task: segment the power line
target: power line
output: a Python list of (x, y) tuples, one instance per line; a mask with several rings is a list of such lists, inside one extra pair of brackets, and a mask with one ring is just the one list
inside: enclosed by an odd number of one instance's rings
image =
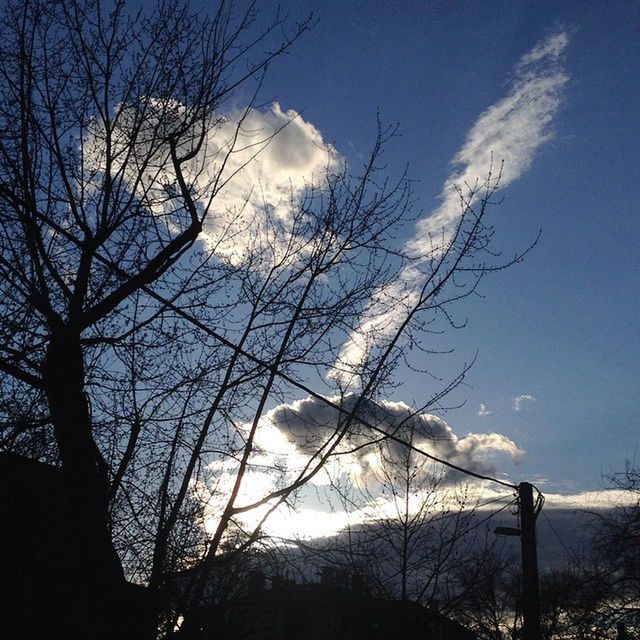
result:
[(492, 512), (484, 518), (467, 529), (462, 535), (466, 535), (472, 531), (480, 527), (480, 526), (506, 509), (510, 507), (518, 501), (518, 497), (514, 498), (497, 510)]
[[(334, 402), (283, 372), (275, 365), (269, 363), (248, 352), (206, 325), (152, 289), (149, 285), (141, 284), (140, 289), (157, 301), (210, 336), (254, 363), (272, 372), (293, 386), (342, 413), (351, 417), (356, 418), (351, 411)], [(517, 489), (517, 485), (483, 474), (475, 472), (429, 453), (409, 442), (370, 423), (364, 419), (356, 417), (360, 423), (388, 439), (392, 440), (417, 453), (442, 465), (468, 476), (502, 485), (511, 489)], [(95, 257), (101, 262), (129, 281), (134, 280), (129, 274), (109, 259), (96, 252)], [(62, 230), (65, 235), (70, 235)]]
[(575, 551), (567, 547), (563, 539), (550, 519), (544, 511), (543, 516), (549, 527), (562, 547), (566, 554), (568, 558), (575, 557)]
[[(347, 415), (351, 415), (350, 411), (288, 375), (269, 363), (246, 351), (181, 309), (144, 284), (142, 290), (200, 329), (256, 364), (272, 372), (292, 385), (340, 412)], [(357, 421), (388, 439), (396, 442), (425, 457), (452, 469), (469, 476), (499, 484), (512, 489), (517, 489), (517, 485), (483, 474), (472, 471), (429, 453), (409, 442), (372, 424), (365, 419), (357, 417)]]

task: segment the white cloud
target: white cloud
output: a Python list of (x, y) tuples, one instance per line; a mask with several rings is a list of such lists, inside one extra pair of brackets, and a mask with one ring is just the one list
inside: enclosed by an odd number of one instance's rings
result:
[[(343, 451), (358, 448), (352, 459), (347, 458), (343, 464), (350, 464), (364, 483), (373, 465), (378, 464), (374, 448), (359, 448), (380, 437), (380, 432), (373, 431), (362, 422), (367, 423), (387, 433), (391, 433), (406, 441), (413, 433), (413, 444), (428, 453), (474, 472), (488, 475), (496, 473), (495, 458), (506, 456), (518, 462), (524, 453), (513, 441), (498, 433), (456, 435), (450, 426), (439, 417), (425, 413), (416, 413), (406, 403), (386, 401), (373, 402), (369, 400), (361, 402), (356, 414), (363, 420), (352, 425), (339, 450)], [(265, 418), (268, 422), (283, 433), (299, 452), (309, 455), (324, 443), (329, 442), (345, 418), (340, 411), (316, 398), (310, 397), (290, 404), (283, 404), (271, 411)], [(354, 409), (359, 397), (351, 393), (342, 399), (342, 407), (348, 411)], [(389, 452), (399, 457), (404, 450), (404, 445), (389, 441)], [(461, 479), (457, 474), (449, 474), (450, 481), (457, 481)], [(336, 397), (329, 400), (336, 403), (341, 401)]]
[[(520, 177), (529, 167), (541, 146), (552, 137), (551, 124), (561, 102), (562, 90), (569, 78), (562, 66), (562, 56), (569, 40), (566, 32), (559, 32), (540, 42), (518, 62), (508, 94), (481, 114), (469, 132), (466, 141), (453, 160), (454, 169), (447, 179), (440, 195), (441, 205), (427, 216), (417, 222), (414, 235), (404, 247), (417, 261), (418, 267), (425, 256), (438, 256), (443, 250), (461, 214), (461, 202), (456, 186), (463, 188), (484, 182), (491, 165), (505, 161), (500, 183), (503, 188)], [(347, 371), (355, 369), (384, 338), (395, 333), (406, 318), (409, 309), (416, 303), (418, 294), (426, 278), (414, 264), (400, 272), (397, 281), (375, 294), (361, 320), (359, 327), (344, 345), (340, 357), (341, 368)], [(346, 376), (344, 382), (354, 382)]]
[(477, 413), (480, 416), (484, 416), (489, 415), (493, 412), (483, 403), (481, 403), (479, 409)]
[(513, 405), (515, 411), (517, 412), (528, 409), (536, 400), (534, 396), (530, 394), (524, 394), (518, 396), (514, 398)]
[(544, 493), (545, 497), (545, 508), (550, 508), (579, 509), (588, 511), (626, 506), (627, 507), (637, 505), (638, 495), (632, 491), (626, 491), (618, 489), (605, 489), (599, 491), (595, 490), (569, 494)]
[[(328, 460), (322, 473), (318, 474), (304, 487), (300, 509), (293, 510), (283, 504), (270, 515), (263, 529), (271, 534), (284, 537), (300, 536), (309, 538), (336, 533), (348, 524), (356, 524), (384, 516), (393, 517), (397, 506), (391, 497), (381, 494), (380, 475), (383, 451), (386, 461), (404, 460), (405, 446), (388, 440), (383, 450), (372, 444), (381, 435), (360, 422), (350, 425), (349, 433), (336, 451), (340, 453)], [(265, 415), (259, 426), (255, 442), (256, 448), (236, 502), (237, 507), (258, 501), (270, 492), (291, 482), (317, 449), (330, 440), (344, 413), (317, 398), (309, 397), (291, 403), (279, 405)], [(497, 433), (457, 435), (445, 421), (435, 415), (414, 412), (405, 402), (363, 402), (357, 414), (366, 422), (406, 440), (413, 434), (413, 444), (425, 452), (481, 474), (496, 475), (496, 460), (506, 457), (518, 463), (524, 452), (512, 441)], [(434, 509), (462, 508), (458, 492), (461, 482), (473, 481), (463, 492), (469, 505), (476, 500), (506, 494), (492, 486), (434, 463), (420, 467), (417, 455), (421, 478), (437, 478), (437, 496), (432, 495), (435, 484), (416, 479), (417, 484), (410, 499), (411, 507), (417, 509), (427, 500), (434, 501)], [(207, 505), (207, 529), (214, 529), (237, 474), (237, 461), (228, 460), (209, 465), (212, 477)], [(365, 488), (367, 499), (358, 506), (347, 509), (333, 489), (335, 481)], [(256, 526), (272, 505), (268, 504), (242, 515), (240, 519), (248, 526)], [(351, 393), (341, 401), (347, 411), (354, 408), (358, 397)], [(308, 495), (321, 496), (320, 503), (325, 506), (308, 506)], [(336, 404), (339, 398), (328, 398)]]
[[(236, 261), (254, 252), (256, 248), (256, 237), (277, 233), (274, 224), (282, 226), (282, 243), (289, 239), (294, 215), (297, 211), (295, 203), (312, 184), (322, 183), (328, 169), (337, 167), (341, 160), (333, 148), (325, 143), (319, 131), (293, 110), (283, 111), (276, 102), (268, 111), (251, 110), (241, 124), (240, 135), (222, 173), (222, 183), (226, 182), (217, 196), (217, 205), (208, 218), (204, 230), (211, 243), (216, 244), (223, 240), (220, 251)], [(237, 113), (227, 119), (207, 142), (210, 147), (205, 153), (231, 147), (241, 114)], [(227, 228), (233, 224), (234, 233), (230, 235)], [(205, 184), (211, 177), (205, 174), (202, 179)], [(214, 174), (219, 167), (211, 167)]]
[(527, 67), (544, 60), (548, 58), (554, 60), (558, 60), (563, 54), (569, 42), (568, 34), (563, 30), (552, 35), (539, 43), (527, 54), (521, 58), (517, 68), (520, 71), (526, 71)]
[[(348, 478), (348, 482), (368, 489), (373, 497), (378, 491), (383, 454), (386, 461), (405, 461), (406, 449), (402, 444), (387, 440), (383, 451), (373, 443), (382, 435), (365, 425), (363, 421), (407, 441), (413, 436), (413, 445), (429, 454), (480, 474), (496, 475), (496, 460), (506, 457), (518, 463), (524, 453), (513, 441), (497, 433), (457, 435), (445, 421), (435, 415), (414, 412), (405, 402), (380, 401), (363, 401), (357, 413), (362, 421), (350, 424), (348, 432), (333, 456), (325, 463), (323, 472), (314, 476), (303, 490), (321, 493), (322, 500), (334, 514), (322, 526), (322, 535), (337, 531), (348, 523), (363, 522), (371, 512), (371, 503), (352, 513), (345, 512), (344, 505), (332, 495), (334, 483)], [(256, 448), (249, 461), (249, 468), (244, 478), (235, 505), (242, 506), (259, 501), (275, 489), (290, 484), (317, 450), (332, 439), (344, 415), (340, 410), (317, 398), (308, 397), (291, 403), (279, 405), (267, 413), (260, 422), (255, 440)], [(214, 529), (236, 479), (238, 464), (233, 458), (209, 464), (211, 475), (207, 499), (207, 529)], [(302, 507), (300, 520), (283, 504), (269, 518), (266, 529), (278, 535), (295, 532), (302, 535), (313, 534), (313, 507)], [(420, 468), (421, 477), (428, 478), (435, 472), (441, 491), (447, 486), (453, 489), (460, 483), (473, 479), (474, 487), (469, 495), (482, 495), (486, 484), (435, 463)], [(266, 504), (240, 517), (249, 526), (255, 526), (272, 506)], [(416, 488), (418, 494), (411, 499), (418, 504), (430, 492), (424, 487), (433, 486), (427, 482)], [(342, 399), (343, 408), (348, 411), (354, 409), (359, 397), (351, 394)], [(378, 495), (376, 505), (380, 512), (393, 507), (383, 496)], [(341, 402), (338, 397), (328, 399), (334, 403)], [(316, 526), (315, 535), (320, 535), (321, 529)]]
[[(205, 123), (202, 145), (193, 158), (182, 165), (184, 177), (201, 212), (208, 210), (202, 236), (219, 257), (236, 264), (259, 253), (261, 239), (268, 242), (270, 251), (276, 252), (294, 237), (292, 226), (297, 202), (312, 184), (322, 184), (328, 172), (341, 167), (342, 159), (314, 126), (292, 110), (284, 111), (276, 102), (266, 110), (237, 111), (229, 114), (211, 114)], [(167, 228), (174, 234), (180, 225), (178, 216), (171, 217), (174, 201), (170, 193), (177, 190), (176, 175), (170, 160), (169, 147), (162, 136), (181, 126), (189, 116), (185, 107), (176, 101), (163, 101), (148, 97), (140, 106), (121, 106), (112, 141), (112, 175), (119, 175), (148, 207), (158, 216), (167, 216)], [(103, 127), (96, 120), (83, 144), (85, 165), (99, 177), (106, 166), (106, 145)], [(189, 151), (195, 142), (187, 139), (179, 148), (179, 152)], [(193, 138), (198, 140), (198, 124), (192, 127)], [(141, 161), (147, 163), (141, 171)], [(144, 117), (144, 127), (139, 121)], [(139, 114), (148, 109), (145, 116)]]

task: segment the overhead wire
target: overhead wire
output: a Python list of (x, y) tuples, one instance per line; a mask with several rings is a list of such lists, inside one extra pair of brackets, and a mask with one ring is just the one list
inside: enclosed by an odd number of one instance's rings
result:
[(575, 554), (566, 545), (563, 539), (560, 535), (555, 527), (552, 522), (544, 512), (543, 516), (547, 524), (553, 533), (567, 555), (568, 558)]
[[(203, 323), (157, 292), (147, 284), (141, 282), (139, 289), (190, 323), (232, 350), (265, 369), (270, 371), (293, 386), (306, 393), (343, 414), (351, 415), (351, 412), (280, 370), (277, 366), (261, 359), (240, 347)], [(427, 458), (470, 477), (491, 482), (513, 489), (517, 489), (517, 485), (488, 475), (476, 472), (429, 453), (418, 447), (360, 417), (352, 416), (356, 418), (360, 423), (387, 438)], [(130, 282), (135, 279), (110, 259), (96, 251), (94, 257), (121, 277)], [(80, 242), (66, 230), (56, 225), (56, 230), (73, 242)]]
[[(252, 354), (237, 345), (186, 312), (147, 285), (142, 285), (141, 289), (148, 295), (190, 323), (218, 341), (254, 363), (273, 373), (293, 386), (341, 413), (351, 416), (351, 412), (280, 370), (276, 365), (271, 364)], [(385, 437), (437, 463), (470, 477), (495, 483), (509, 488), (515, 491), (516, 496), (497, 510), (490, 513), (472, 526), (452, 537), (448, 542), (451, 543), (475, 530), (506, 509), (520, 501), (518, 485), (496, 478), (487, 474), (482, 474), (471, 470), (434, 455), (371, 423), (365, 419), (357, 417), (358, 422)], [(544, 503), (544, 495), (536, 488), (537, 493), (535, 517), (538, 515)], [(97, 254), (98, 258), (119, 273), (129, 278), (128, 274), (108, 260)], [(487, 503), (488, 504), (503, 498), (497, 498)]]
[(484, 518), (467, 529), (462, 535), (466, 535), (472, 531), (478, 528), (485, 523), (503, 511), (508, 508), (519, 499), (515, 496), (512, 500), (505, 504), (497, 510), (490, 513)]
[[(329, 406), (344, 414), (350, 415), (350, 411), (333, 401), (293, 378), (273, 365), (252, 354), (240, 347), (183, 310), (146, 285), (142, 285), (141, 289), (146, 293), (201, 330), (254, 363), (270, 371), (290, 384)], [(425, 457), (456, 471), (477, 479), (493, 482), (512, 489), (517, 489), (517, 485), (488, 475), (476, 472), (429, 453), (409, 442), (373, 424), (361, 417), (357, 417), (358, 422), (388, 439), (392, 440)], [(110, 266), (117, 268), (114, 264)]]

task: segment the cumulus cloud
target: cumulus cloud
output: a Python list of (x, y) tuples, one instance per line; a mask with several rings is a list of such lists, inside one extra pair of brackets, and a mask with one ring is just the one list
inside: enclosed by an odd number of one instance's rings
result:
[(519, 412), (528, 408), (537, 400), (533, 395), (529, 394), (523, 394), (514, 398), (513, 405), (515, 411)]
[[(350, 394), (343, 398), (329, 398), (333, 403), (340, 403), (345, 411), (353, 411), (359, 403), (356, 413), (356, 420), (350, 425), (346, 425), (344, 413), (316, 398), (310, 397), (276, 407), (266, 417), (266, 421), (285, 435), (297, 450), (307, 455), (311, 454), (326, 443), (330, 443), (340, 429), (348, 426), (348, 431), (338, 451), (354, 451), (355, 462), (359, 467), (357, 471), (366, 478), (372, 466), (378, 464), (376, 457), (366, 445), (381, 437), (381, 432), (370, 429), (369, 425), (407, 441), (411, 438), (414, 445), (430, 454), (459, 466), (481, 474), (495, 474), (495, 459), (500, 456), (506, 456), (516, 461), (520, 460), (523, 452), (514, 442), (500, 434), (469, 434), (459, 437), (442, 418), (426, 413), (417, 413), (404, 402), (378, 401), (359, 401), (358, 395)], [(400, 460), (405, 448), (402, 444), (391, 441), (386, 444), (388, 452)], [(461, 479), (450, 474), (451, 481)]]
[(500, 184), (504, 187), (516, 180), (528, 169), (540, 147), (552, 137), (551, 125), (561, 103), (563, 89), (569, 78), (562, 65), (564, 52), (569, 42), (568, 34), (562, 31), (549, 36), (522, 57), (515, 67), (513, 79), (508, 94), (481, 114), (467, 135), (465, 142), (453, 159), (453, 169), (446, 181), (440, 195), (441, 204), (427, 216), (417, 222), (413, 237), (405, 244), (405, 249), (416, 261), (399, 274), (397, 281), (374, 295), (357, 331), (353, 332), (343, 347), (340, 359), (343, 370), (354, 370), (384, 338), (397, 332), (406, 318), (409, 310), (416, 302), (425, 277), (419, 268), (421, 261), (436, 256), (443, 251), (461, 214), (461, 202), (457, 187), (463, 188), (484, 182), (492, 163), (505, 161)]
[[(326, 143), (318, 129), (293, 110), (283, 110), (276, 102), (265, 110), (252, 109), (224, 114), (211, 113), (204, 123), (193, 125), (189, 134), (183, 134), (178, 152), (184, 154), (194, 149), (202, 130), (203, 139), (194, 156), (182, 165), (182, 171), (200, 212), (207, 211), (202, 238), (221, 258), (237, 264), (258, 252), (260, 239), (267, 239), (272, 252), (296, 237), (292, 229), (297, 202), (311, 186), (323, 183), (327, 173), (341, 166), (342, 159), (332, 146)], [(177, 190), (176, 174), (172, 166), (167, 138), (174, 130), (179, 131), (189, 117), (186, 107), (178, 102), (146, 98), (141, 106), (122, 106), (111, 141), (112, 173), (120, 176), (156, 215), (170, 216), (175, 202), (171, 194)], [(85, 164), (96, 172), (105, 171), (107, 146), (103, 126), (96, 120), (82, 146)], [(175, 232), (178, 224), (174, 219), (168, 226)]]
[[(342, 162), (336, 151), (324, 141), (320, 132), (293, 110), (283, 111), (276, 102), (268, 111), (251, 110), (239, 126), (240, 113), (226, 119), (208, 142), (216, 153), (218, 145), (222, 149), (230, 149), (239, 127), (240, 134), (230, 155), (221, 154), (226, 162), (222, 175), (222, 187), (217, 197), (219, 205), (208, 219), (204, 231), (212, 244), (220, 244), (220, 250), (235, 259), (252, 254), (257, 236), (265, 235), (267, 224), (273, 231), (275, 222), (282, 230), (282, 242), (289, 239), (294, 215), (298, 212), (295, 203), (311, 185), (323, 182), (327, 171), (337, 167)], [(229, 236), (228, 229), (232, 223), (235, 232)], [(211, 167), (215, 173), (219, 167)]]
[[(307, 467), (311, 456), (335, 442), (335, 434), (342, 428), (348, 428), (343, 439), (323, 466), (323, 472), (314, 476), (302, 489), (301, 508), (294, 512), (284, 503), (270, 516), (264, 529), (276, 535), (313, 537), (337, 532), (348, 524), (365, 523), (374, 517), (395, 517), (394, 500), (382, 492), (381, 479), (394, 462), (404, 464), (407, 460), (407, 447), (388, 439), (381, 441), (381, 433), (370, 426), (402, 439), (431, 455), (483, 475), (496, 476), (496, 462), (504, 457), (518, 463), (524, 453), (514, 442), (499, 433), (458, 435), (441, 417), (415, 411), (404, 402), (380, 401), (361, 401), (354, 393), (342, 398), (332, 397), (327, 399), (349, 412), (357, 409), (355, 420), (347, 425), (344, 412), (317, 397), (309, 397), (277, 406), (267, 413), (260, 422), (249, 467), (236, 500), (236, 506), (244, 506), (261, 500), (271, 492), (294, 481)], [(503, 495), (494, 485), (475, 481), (464, 489), (465, 499), (461, 502), (457, 492), (469, 477), (436, 463), (421, 465), (421, 454), (412, 453), (416, 485), (410, 498), (411, 508), (416, 510), (428, 500), (433, 500), (433, 479), (438, 485), (438, 508), (460, 508), (461, 504)], [(237, 476), (238, 462), (234, 459), (224, 459), (210, 463), (211, 480), (207, 488), (206, 512), (207, 528), (214, 529)], [(347, 509), (334, 492), (336, 481), (366, 489), (365, 500), (360, 506)], [(273, 505), (273, 501), (238, 517), (248, 526), (257, 526)], [(316, 518), (322, 518), (322, 525), (313, 525)]]

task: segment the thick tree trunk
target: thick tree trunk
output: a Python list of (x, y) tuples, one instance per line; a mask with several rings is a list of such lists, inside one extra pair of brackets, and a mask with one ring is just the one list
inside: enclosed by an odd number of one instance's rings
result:
[[(43, 368), (43, 380), (61, 461), (70, 529), (75, 537), (73, 559), (66, 576), (79, 596), (77, 603), (69, 603), (70, 607), (78, 606), (86, 609), (85, 619), (92, 638), (132, 638), (152, 637), (150, 628), (144, 631), (139, 624), (145, 616), (141, 607), (136, 605), (137, 595), (125, 580), (121, 564), (111, 539), (107, 499), (109, 483), (108, 471), (93, 437), (90, 406), (85, 390), (85, 371), (79, 333), (62, 326), (52, 336)], [(85, 637), (84, 632), (79, 628), (77, 638)]]
[(83, 535), (78, 541), (79, 556), (95, 568), (97, 579), (123, 580), (122, 569), (112, 544), (109, 531), (107, 503), (108, 475), (93, 437), (89, 403), (84, 389), (85, 377), (83, 358), (79, 335), (64, 326), (52, 335), (43, 371), (43, 379), (69, 497), (77, 516), (76, 523)]

